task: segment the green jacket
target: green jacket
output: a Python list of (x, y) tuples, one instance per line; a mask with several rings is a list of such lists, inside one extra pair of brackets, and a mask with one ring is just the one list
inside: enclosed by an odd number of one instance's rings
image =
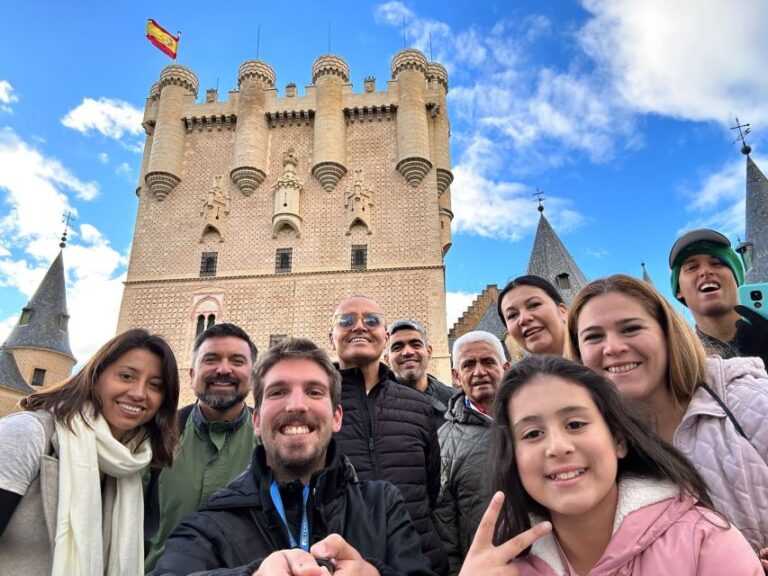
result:
[[(254, 434), (250, 408), (246, 407), (240, 417), (232, 422), (207, 422), (196, 404), (187, 420), (181, 435), (180, 449), (171, 467), (162, 470), (154, 483), (150, 482), (149, 489), (156, 492), (157, 505), (159, 512), (157, 531), (151, 538), (145, 552), (145, 571), (151, 571), (164, 550), (166, 540), (182, 516), (195, 510), (216, 491), (227, 486), (231, 481), (247, 468), (250, 463), (254, 445)], [(145, 501), (151, 501), (152, 497), (145, 497)]]

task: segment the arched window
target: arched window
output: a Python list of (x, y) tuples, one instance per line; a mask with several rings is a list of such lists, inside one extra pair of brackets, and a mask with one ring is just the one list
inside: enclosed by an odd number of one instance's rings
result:
[(214, 326), (215, 324), (215, 314), (209, 314), (207, 321), (207, 324), (206, 329), (208, 329)]
[(201, 258), (200, 275), (201, 277), (210, 276), (215, 276), (217, 267), (217, 260), (218, 252), (203, 252)]
[(195, 334), (196, 338), (198, 336), (204, 331), (205, 327), (205, 319), (204, 317), (201, 313), (197, 318), (196, 330)]

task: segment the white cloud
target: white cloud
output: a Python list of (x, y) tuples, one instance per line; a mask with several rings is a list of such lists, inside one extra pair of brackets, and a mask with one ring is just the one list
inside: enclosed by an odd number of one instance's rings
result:
[[(498, 167), (499, 158), (491, 141), (479, 136), (468, 146), (458, 164), (453, 167), (454, 180), (452, 184), (452, 205), (455, 216), (452, 225), (455, 233), (467, 233), (513, 241), (519, 240), (535, 230), (539, 218), (534, 206), (533, 190), (525, 184), (488, 178), (484, 174), (494, 173)], [(572, 209), (568, 200), (547, 194), (547, 218), (559, 233), (565, 233), (583, 224), (586, 220), (580, 213)]]
[(0, 111), (7, 113), (12, 113), (12, 109), (10, 105), (19, 101), (18, 96), (14, 92), (12, 85), (6, 80), (0, 80)]
[(478, 294), (466, 292), (446, 292), (446, 315), (447, 325), (449, 329), (456, 323), (461, 316), (469, 307), (473, 302), (477, 298)]
[(102, 97), (97, 100), (89, 98), (84, 98), (81, 104), (67, 113), (61, 121), (64, 126), (74, 129), (84, 134), (96, 131), (107, 137), (119, 140), (126, 134), (137, 135), (143, 131), (141, 124), (143, 117), (143, 112), (124, 101)]
[(97, 157), (99, 161), (103, 164), (107, 164), (109, 161), (109, 156), (106, 152), (102, 152), (97, 154)]
[(71, 191), (78, 199), (91, 200), (97, 196), (98, 188), (95, 182), (83, 182), (72, 174), (56, 159), (44, 157), (39, 151), (20, 139), (11, 128), (2, 128), (0, 132), (0, 188), (9, 191), (8, 202), (10, 209), (7, 213), (0, 213), (0, 224), (3, 228), (3, 237), (8, 238), (17, 236), (36, 246), (36, 240), (44, 239), (43, 244), (50, 246), (34, 256), (38, 258), (49, 259), (55, 242), (62, 230), (61, 215), (70, 210), (77, 214), (64, 192)]
[(610, 74), (612, 82), (628, 106), (642, 113), (655, 113), (699, 121), (715, 121), (725, 124), (732, 122), (735, 114), (748, 114), (751, 122), (768, 122), (768, 74), (762, 73), (765, 69), (765, 55), (768, 51), (768, 37), (765, 33), (765, 24), (768, 20), (768, 4), (763, 0), (743, 0), (736, 5), (720, 0), (647, 0), (643, 2), (632, 0), (582, 0), (583, 5), (593, 16), (579, 34), (581, 45), (600, 67)]
[[(0, 223), (3, 227), (3, 239), (6, 243), (0, 251), (0, 287), (17, 290), (28, 298), (34, 293), (58, 250), (58, 237), (62, 229), (62, 214), (67, 210), (75, 211), (68, 193), (80, 200), (87, 200), (95, 196), (95, 185), (81, 182), (56, 160), (45, 156), (22, 140), (11, 129), (0, 130), (0, 191), (5, 192), (5, 202), (0, 205)], [(81, 223), (78, 228), (70, 231), (70, 240), (64, 254), (64, 260), (67, 277), (68, 306), (71, 318), (69, 329), (73, 351), (80, 362), (88, 358), (100, 345), (114, 334), (120, 302), (127, 258), (112, 247), (106, 237), (94, 226), (88, 223)], [(16, 313), (0, 321), (0, 339), (15, 325)]]
[[(711, 228), (719, 230), (735, 241), (737, 237), (744, 238), (744, 216), (746, 208), (745, 198), (746, 182), (746, 170), (744, 157), (725, 163), (720, 169), (714, 172), (703, 174), (694, 185), (681, 189), (682, 194), (690, 200), (686, 210), (694, 216), (678, 230), (678, 234), (696, 228)], [(768, 157), (760, 157), (753, 155), (753, 160), (759, 165), (768, 165)]]
[(131, 182), (135, 181), (135, 177), (133, 174), (133, 170), (130, 164), (126, 162), (121, 162), (115, 169), (115, 173), (119, 176), (128, 181)]

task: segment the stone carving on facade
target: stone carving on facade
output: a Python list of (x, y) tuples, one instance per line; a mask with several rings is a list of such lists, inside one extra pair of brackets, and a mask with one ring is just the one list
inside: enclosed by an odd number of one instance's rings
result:
[(214, 177), (214, 182), (212, 187), (207, 194), (201, 213), (204, 219), (204, 226), (200, 241), (202, 242), (207, 232), (213, 231), (217, 232), (219, 237), (219, 241), (223, 242), (225, 238), (225, 227), (230, 211), (231, 198), (227, 190), (221, 186), (222, 176), (218, 175)]
[(298, 160), (293, 147), (289, 147), (283, 154), (283, 172), (273, 188), (274, 200), (274, 213), (272, 221), (273, 227), (273, 236), (275, 239), (280, 231), (293, 231), (297, 236), (301, 233), (300, 198), (304, 185), (299, 179), (296, 173), (296, 169), (298, 165)]
[(347, 228), (346, 235), (351, 235), (353, 228), (359, 225), (364, 227), (369, 235), (373, 232), (371, 231), (372, 197), (373, 192), (371, 187), (365, 185), (361, 177), (361, 171), (359, 168), (356, 172), (356, 178), (352, 187), (345, 195), (345, 207), (347, 215)]

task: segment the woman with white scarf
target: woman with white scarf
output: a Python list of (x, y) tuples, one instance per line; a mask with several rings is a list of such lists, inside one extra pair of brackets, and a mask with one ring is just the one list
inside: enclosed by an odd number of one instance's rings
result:
[(22, 400), (21, 405), (25, 411), (0, 419), (0, 571), (31, 575), (78, 576), (135, 576), (143, 573), (143, 501), (141, 471), (149, 465), (162, 467), (170, 465), (178, 439), (176, 412), (179, 392), (178, 369), (172, 350), (162, 337), (134, 328), (108, 341), (78, 373), (61, 383)]

